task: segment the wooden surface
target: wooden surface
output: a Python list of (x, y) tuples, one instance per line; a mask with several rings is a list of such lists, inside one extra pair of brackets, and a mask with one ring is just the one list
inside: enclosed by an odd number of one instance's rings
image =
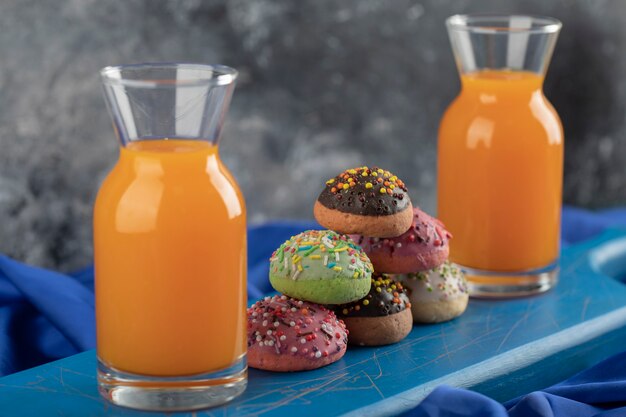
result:
[[(505, 400), (552, 384), (625, 348), (622, 342), (626, 337), (626, 285), (617, 280), (626, 275), (626, 232), (609, 231), (597, 239), (564, 251), (561, 264), (561, 281), (555, 290), (541, 296), (509, 301), (491, 301), (471, 300), (467, 313), (454, 321), (439, 325), (415, 326), (409, 337), (399, 344), (380, 348), (350, 348), (341, 361), (316, 371), (282, 374), (250, 370), (248, 389), (243, 396), (226, 406), (194, 413), (169, 414), (172, 416), (274, 416), (391, 415), (414, 406), (439, 383), (471, 388), (500, 400)], [(0, 379), (0, 416), (120, 416), (166, 416), (158, 413), (141, 413), (112, 406), (98, 396), (95, 374), (95, 352), (89, 351), (66, 359), (5, 377)]]

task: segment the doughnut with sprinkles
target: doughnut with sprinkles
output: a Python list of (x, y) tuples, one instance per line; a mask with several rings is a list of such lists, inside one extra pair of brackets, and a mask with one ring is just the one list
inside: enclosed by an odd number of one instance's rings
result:
[(406, 187), (403, 181), (389, 171), (376, 167), (362, 167), (349, 169), (333, 178), (329, 179), (314, 205), (314, 215), (316, 219), (322, 226), (340, 233), (382, 237), (392, 237), (401, 235), (410, 228), (413, 216), (411, 201)]
[(248, 363), (251, 367), (271, 371), (286, 372), (316, 369), (339, 360), (346, 352), (348, 332), (344, 324), (334, 313), (323, 306), (283, 296), (276, 295), (259, 301), (247, 310), (247, 327)]
[(449, 241), (452, 236), (440, 221), (430, 216), (415, 206), (413, 212), (414, 216), (411, 228), (400, 236), (392, 238), (364, 237), (366, 236), (352, 235), (351, 237), (364, 251), (372, 261), (375, 271), (379, 272), (396, 274), (407, 273), (429, 270), (438, 266), (448, 259), (449, 251)]
[(413, 323), (411, 304), (402, 284), (393, 280), (390, 276), (383, 274), (376, 274), (372, 279), (372, 286), (369, 293), (362, 299), (351, 303), (332, 307), (340, 318), (344, 321), (350, 333), (349, 344), (365, 346), (378, 346), (396, 343), (405, 338), (410, 333)]
[(363, 252), (348, 236), (339, 234), (328, 230), (309, 230), (292, 237), (281, 245), (272, 255), (270, 259), (270, 282), (275, 290), (292, 297), (307, 301), (323, 304), (339, 304), (357, 300), (366, 295), (370, 288), (370, 278), (373, 271), (372, 265), (369, 259)]
[(431, 270), (408, 274), (394, 275), (394, 279), (399, 279), (405, 286), (411, 302), (413, 318), (416, 323), (437, 323), (447, 321), (459, 316), (466, 310), (469, 301), (467, 282), (463, 273), (456, 265), (447, 261)]

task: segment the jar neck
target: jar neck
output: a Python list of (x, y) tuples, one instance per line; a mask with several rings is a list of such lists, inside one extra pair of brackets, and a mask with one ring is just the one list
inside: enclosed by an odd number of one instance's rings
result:
[(219, 164), (218, 147), (207, 142), (182, 140), (174, 141), (149, 141), (135, 142), (121, 148), (119, 164), (129, 167), (138, 174), (144, 174), (161, 175), (168, 171), (175, 172), (191, 172), (215, 170)]
[(542, 90), (544, 78), (543, 75), (529, 72), (502, 70), (483, 70), (477, 72), (462, 74), (461, 79), (462, 88), (461, 95), (465, 97), (470, 97), (486, 104), (504, 101), (516, 101), (521, 100), (526, 101), (537, 95), (543, 95)]

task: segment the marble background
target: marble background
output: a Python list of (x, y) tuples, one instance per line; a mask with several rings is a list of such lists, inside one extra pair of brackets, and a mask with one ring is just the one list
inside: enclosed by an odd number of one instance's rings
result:
[(251, 222), (274, 218), (307, 218), (323, 180), (350, 165), (377, 164), (391, 169), (408, 183), (415, 201), (431, 212), (435, 207), (435, 172), (436, 132), (440, 116), (458, 90), (458, 81), (443, 21), (450, 14), (483, 11), (546, 14), (565, 22), (546, 84), (546, 93), (562, 116), (566, 135), (565, 202), (594, 208), (626, 203), (626, 147), (624, 119), (626, 100), (626, 3), (620, 1), (588, 0), (474, 0), (146, 0), (4, 0), (0, 6), (0, 251), (34, 264), (68, 271), (91, 263), (91, 210), (97, 187), (116, 158), (116, 143), (100, 91), (97, 72), (104, 65), (153, 61), (187, 61), (228, 64), (240, 69), (241, 75), (224, 133), (223, 155), (245, 192)]

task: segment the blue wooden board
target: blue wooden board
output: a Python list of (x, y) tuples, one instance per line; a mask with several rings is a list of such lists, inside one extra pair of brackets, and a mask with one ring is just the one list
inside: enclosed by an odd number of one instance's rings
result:
[[(561, 264), (561, 281), (555, 290), (541, 296), (507, 301), (472, 300), (466, 314), (454, 321), (438, 325), (415, 326), (409, 337), (399, 344), (380, 348), (350, 348), (342, 360), (319, 370), (289, 374), (281, 374), (250, 370), (248, 389), (243, 396), (226, 406), (194, 413), (168, 414), (172, 416), (275, 416), (392, 415), (414, 406), (437, 385), (446, 384), (474, 389), (500, 400), (505, 400), (552, 384), (626, 347), (626, 285), (619, 280), (626, 275), (626, 232), (608, 231), (597, 239), (564, 251)], [(91, 351), (6, 377), (0, 379), (0, 417), (82, 416), (166, 416), (158, 413), (144, 413), (114, 407), (99, 397), (96, 386), (95, 353)]]

